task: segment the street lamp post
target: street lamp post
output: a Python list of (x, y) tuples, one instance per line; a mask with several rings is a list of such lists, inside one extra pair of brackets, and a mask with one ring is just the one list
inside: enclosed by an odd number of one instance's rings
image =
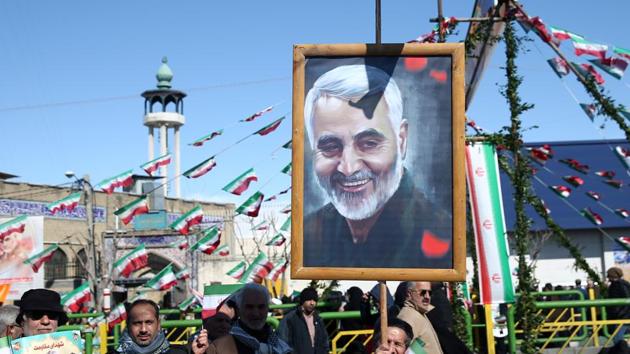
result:
[(79, 187), (84, 191), (84, 203), (86, 211), (87, 235), (87, 243), (86, 252), (87, 256), (88, 278), (92, 278), (95, 310), (100, 311), (101, 289), (101, 283), (100, 270), (98, 264), (98, 260), (97, 253), (94, 230), (94, 216), (93, 212), (94, 202), (94, 189), (90, 181), (90, 176), (86, 174), (79, 180), (72, 171), (68, 171), (64, 174), (69, 178), (74, 178)]

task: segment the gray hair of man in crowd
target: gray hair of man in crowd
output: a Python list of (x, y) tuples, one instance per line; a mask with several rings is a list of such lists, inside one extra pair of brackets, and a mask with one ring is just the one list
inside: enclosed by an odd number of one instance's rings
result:
[(305, 126), (311, 146), (314, 150), (316, 143), (314, 139), (313, 126), (314, 112), (317, 100), (323, 97), (334, 97), (350, 101), (357, 101), (366, 96), (377, 94), (382, 94), (388, 108), (388, 116), (397, 137), (400, 129), (403, 113), (402, 95), (394, 79), (384, 71), (376, 67), (367, 65), (343, 65), (328, 71), (317, 79), (305, 98), (304, 112)]
[(16, 320), (20, 310), (19, 306), (9, 305), (4, 305), (0, 307), (0, 336), (5, 336), (6, 332), (8, 326), (16, 324)]
[(270, 296), (268, 290), (263, 286), (259, 284), (255, 283), (248, 283), (238, 290), (238, 291), (235, 295), (235, 301), (238, 309), (243, 309), (244, 293), (247, 292), (252, 292), (257, 293), (265, 297), (267, 304), (269, 304)]

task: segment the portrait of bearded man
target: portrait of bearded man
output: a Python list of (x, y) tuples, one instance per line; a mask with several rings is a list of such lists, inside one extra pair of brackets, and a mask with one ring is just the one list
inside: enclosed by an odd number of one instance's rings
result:
[[(393, 74), (396, 70), (404, 72), (404, 66), (398, 58), (386, 58), (377, 63), (350, 63), (345, 59), (338, 59), (338, 65), (329, 65), (334, 59), (323, 60), (325, 70), (312, 59), (307, 64), (306, 76), (311, 76), (312, 86), (308, 86), (304, 102), (305, 146), (304, 152), (305, 170), (304, 227), (303, 231), (304, 267), (410, 268), (450, 268), (452, 264), (452, 214), (447, 206), (453, 189), (444, 166), (450, 166), (450, 151), (444, 151), (443, 160), (436, 157), (434, 151), (420, 148), (418, 141), (432, 141), (449, 133), (425, 130), (419, 136), (423, 112), (418, 112), (418, 104), (413, 105), (416, 109), (410, 112), (405, 110), (406, 97), (403, 93)], [(442, 177), (446, 189), (426, 185), (419, 189), (416, 181), (425, 181)], [(407, 89), (421, 89), (410, 80), (402, 78)], [(436, 111), (425, 115), (436, 117)], [(431, 192), (434, 198), (428, 197), (425, 191)], [(423, 159), (429, 162), (415, 163)]]

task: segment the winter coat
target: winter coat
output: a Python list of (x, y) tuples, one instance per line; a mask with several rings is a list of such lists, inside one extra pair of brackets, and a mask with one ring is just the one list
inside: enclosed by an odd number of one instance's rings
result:
[(327, 354), (329, 350), (329, 340), (325, 325), (317, 312), (313, 312), (315, 332), (314, 347), (310, 336), (301, 306), (296, 309), (286, 314), (282, 320), (278, 329), (279, 336), (289, 344), (293, 349), (293, 354)]

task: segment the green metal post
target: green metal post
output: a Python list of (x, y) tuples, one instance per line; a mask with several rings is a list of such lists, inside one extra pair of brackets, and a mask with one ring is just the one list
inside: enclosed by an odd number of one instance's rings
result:
[(85, 336), (85, 354), (92, 354), (93, 350), (93, 333), (91, 330), (87, 330), (89, 331), (84, 332)]
[(514, 313), (515, 313), (515, 306), (511, 305), (508, 305), (507, 320), (508, 333), (509, 343), (509, 350), (511, 354), (516, 354), (516, 333)]

